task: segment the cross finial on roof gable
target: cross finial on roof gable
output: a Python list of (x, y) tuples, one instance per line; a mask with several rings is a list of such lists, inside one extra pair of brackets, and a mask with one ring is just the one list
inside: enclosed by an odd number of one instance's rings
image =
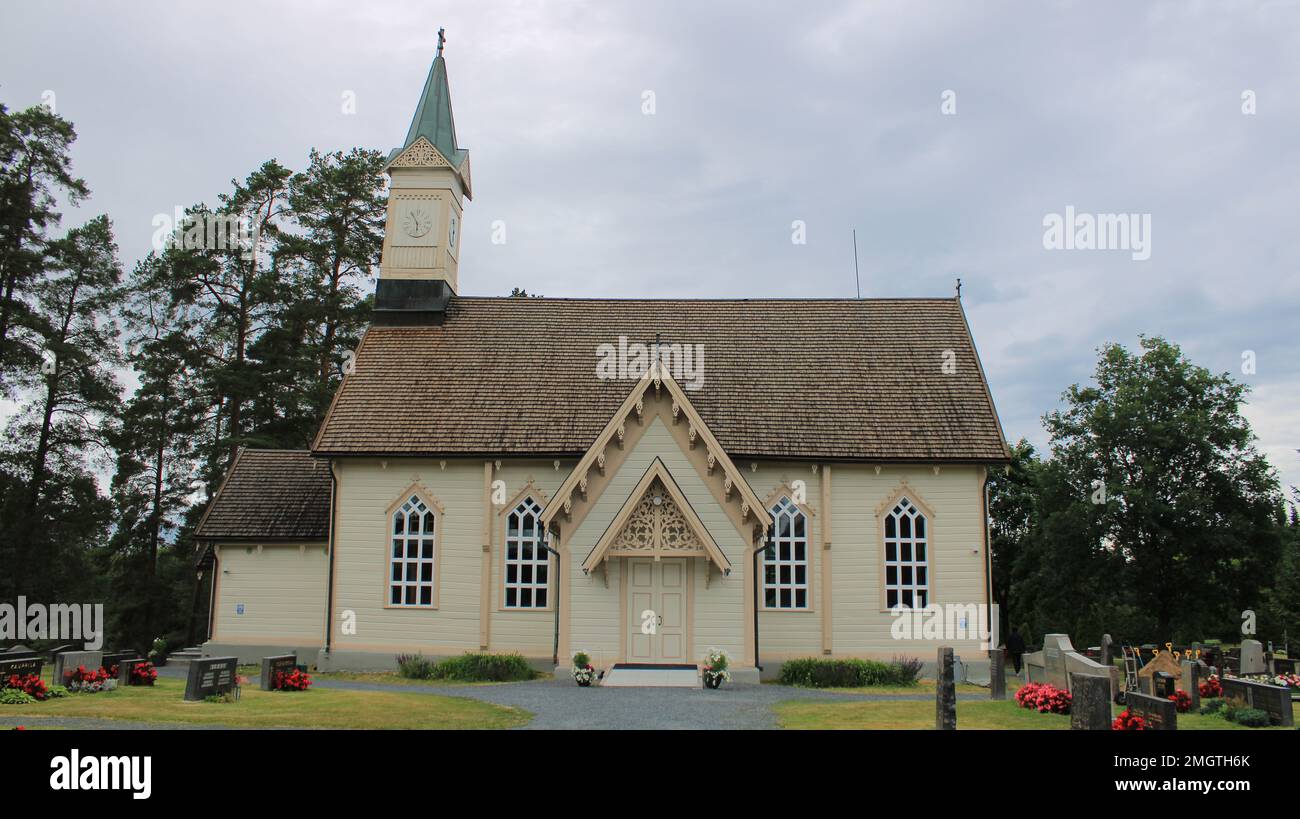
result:
[(438, 42), (436, 56), (442, 56), (446, 40), (445, 35), (445, 28), (440, 27), (438, 31)]

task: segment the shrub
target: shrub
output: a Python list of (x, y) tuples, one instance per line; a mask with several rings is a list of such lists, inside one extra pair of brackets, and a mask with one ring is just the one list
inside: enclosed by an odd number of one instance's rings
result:
[(1270, 725), (1269, 715), (1263, 710), (1251, 708), (1232, 708), (1225, 710), (1225, 718), (1240, 725), (1248, 727), (1266, 727)]
[(1147, 730), (1146, 720), (1139, 715), (1133, 713), (1127, 708), (1117, 716), (1112, 724), (1112, 730), (1123, 731), (1136, 731)]
[(29, 674), (21, 676), (15, 674), (9, 676), (3, 687), (7, 690), (18, 690), (28, 695), (35, 701), (43, 701), (49, 698), (49, 690), (42, 680), (36, 674)]
[(1068, 691), (1057, 688), (1049, 684), (1027, 683), (1017, 690), (1015, 696), (1016, 702), (1023, 708), (1035, 710), (1043, 713), (1069, 714), (1073, 696)]
[(304, 691), (311, 686), (310, 674), (295, 668), (292, 672), (275, 671), (271, 683), (271, 689), (277, 691)]
[(153, 663), (147, 661), (144, 663), (137, 664), (130, 669), (128, 684), (132, 685), (137, 685), (154, 686), (158, 675)]
[(1221, 684), (1217, 675), (1210, 675), (1205, 681), (1200, 683), (1199, 688), (1200, 697), (1207, 699), (1220, 697), (1222, 694), (1222, 689)]
[(1212, 699), (1205, 702), (1199, 711), (1203, 715), (1218, 714), (1222, 709), (1225, 703), (1222, 699)]
[(36, 702), (36, 698), (19, 688), (7, 688), (0, 690), (0, 704), (9, 705), (15, 705), (28, 704)]
[(1180, 689), (1168, 698), (1174, 702), (1178, 713), (1188, 713), (1191, 709), (1191, 699), (1189, 693)]
[(400, 654), (396, 658), (399, 668), (399, 676), (406, 678), (424, 680), (432, 677), (434, 670), (434, 663), (430, 660), (417, 653), (416, 655)]
[(889, 663), (858, 659), (801, 658), (786, 661), (782, 666), (779, 681), (785, 685), (818, 688), (835, 688), (881, 686), (905, 686), (914, 685), (920, 670), (920, 661), (896, 658)]
[(64, 686), (71, 693), (97, 693), (103, 691), (111, 691), (116, 688), (117, 680), (109, 675), (108, 671), (104, 667), (90, 671), (83, 665), (79, 665), (76, 670), (64, 672)]
[(529, 680), (534, 677), (534, 672), (522, 655), (515, 653), (501, 654), (479, 653), (467, 653), (458, 657), (448, 658), (436, 664), (432, 671), (432, 678), (462, 681), (496, 682)]

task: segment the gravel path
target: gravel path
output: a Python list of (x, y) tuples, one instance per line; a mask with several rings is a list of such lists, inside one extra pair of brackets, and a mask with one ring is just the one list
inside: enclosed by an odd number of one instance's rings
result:
[[(698, 688), (649, 688), (597, 687), (582, 689), (568, 679), (472, 686), (402, 685), (316, 678), (312, 685), (359, 690), (404, 691), (470, 698), (497, 704), (522, 708), (536, 715), (522, 730), (564, 729), (569, 730), (758, 729), (777, 728), (772, 706), (783, 701), (933, 701), (933, 695), (859, 695), (768, 685), (728, 684), (717, 690)], [(977, 694), (961, 694), (960, 700), (980, 700), (988, 698)]]

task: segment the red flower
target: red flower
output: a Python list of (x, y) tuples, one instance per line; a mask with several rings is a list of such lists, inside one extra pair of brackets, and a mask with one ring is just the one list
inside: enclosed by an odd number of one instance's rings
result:
[(1173, 695), (1168, 698), (1174, 702), (1178, 713), (1185, 713), (1191, 710), (1191, 700), (1190, 695), (1186, 691), (1179, 689)]
[(1205, 681), (1199, 684), (1199, 693), (1202, 698), (1214, 698), (1222, 696), (1222, 689), (1218, 675), (1212, 675)]
[(1127, 707), (1120, 715), (1116, 717), (1112, 724), (1112, 730), (1125, 731), (1136, 731), (1147, 730), (1147, 725), (1145, 719), (1139, 715), (1133, 714)]

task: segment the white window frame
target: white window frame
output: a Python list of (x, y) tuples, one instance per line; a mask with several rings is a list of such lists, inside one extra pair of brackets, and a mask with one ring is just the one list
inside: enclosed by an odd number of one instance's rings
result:
[[(438, 560), (438, 510), (414, 492), (389, 515), (388, 570), (385, 603), (387, 607), (416, 608), (435, 608), (437, 604)], [(410, 523), (414, 519), (418, 528), (413, 532)], [(394, 591), (398, 592), (398, 601), (393, 600)]]
[[(532, 496), (526, 496), (505, 516), (504, 529), (502, 607), (511, 610), (537, 610), (550, 608), (551, 601), (550, 583), (552, 572), (549, 552), (544, 548), (545, 534), (541, 520), (542, 507)], [(532, 536), (525, 535), (524, 521), (532, 516)], [(515, 520), (519, 523), (512, 531), (512, 524)]]
[[(884, 567), (883, 580), (886, 609), (903, 608), (923, 608), (931, 602), (931, 575), (930, 566), (932, 533), (928, 517), (915, 501), (901, 495), (884, 516), (882, 530)], [(907, 535), (902, 534), (906, 522)]]
[[(811, 609), (810, 577), (811, 573), (810, 546), (810, 517), (788, 497), (783, 496), (769, 508), (773, 521), (763, 553), (763, 609), (774, 611), (802, 611)], [(802, 535), (797, 534), (798, 523), (802, 523)], [(783, 535), (782, 522), (789, 523)], [(769, 592), (773, 593), (773, 602), (769, 604)], [(798, 604), (801, 591), (804, 602)], [(802, 568), (802, 582), (798, 578)], [(802, 559), (798, 556), (802, 546)]]

